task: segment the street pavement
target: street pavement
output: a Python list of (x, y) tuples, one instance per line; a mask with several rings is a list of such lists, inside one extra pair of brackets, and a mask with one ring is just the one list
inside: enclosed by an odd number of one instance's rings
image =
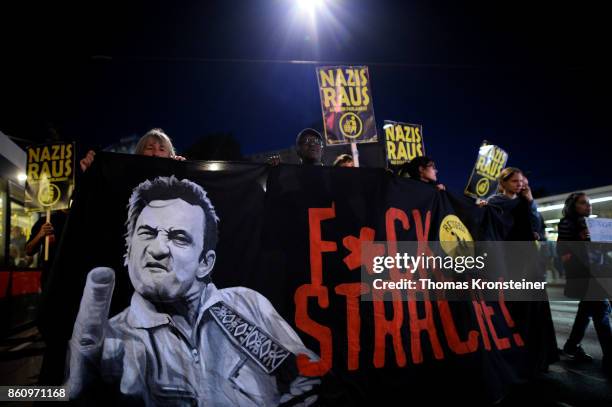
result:
[[(500, 403), (501, 406), (529, 406), (533, 405), (542, 406), (601, 406), (612, 407), (612, 379), (604, 375), (601, 366), (602, 352), (592, 322), (587, 329), (582, 345), (585, 351), (595, 359), (591, 362), (576, 362), (561, 354), (560, 361), (550, 366), (549, 372), (540, 374), (535, 380), (528, 384), (520, 386)], [(555, 301), (550, 303), (558, 346), (562, 348), (570, 333), (577, 310), (578, 301)], [(554, 285), (548, 289), (555, 291), (552, 296), (559, 299), (562, 289), (562, 285)]]

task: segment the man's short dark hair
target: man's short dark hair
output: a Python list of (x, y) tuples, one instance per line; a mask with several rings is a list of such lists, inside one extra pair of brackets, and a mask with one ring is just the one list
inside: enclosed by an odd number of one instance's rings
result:
[(297, 135), (296, 140), (296, 145), (300, 145), (303, 138), (304, 138), (309, 135), (313, 135), (319, 138), (322, 144), (324, 143), (323, 136), (316, 130), (311, 128), (308, 128), (304, 129)]
[(209, 250), (214, 250), (218, 241), (218, 225), (219, 219), (211, 202), (207, 195), (206, 191), (199, 185), (187, 179), (178, 180), (174, 175), (167, 177), (158, 177), (152, 180), (147, 180), (138, 185), (133, 191), (128, 204), (128, 217), (126, 223), (127, 230), (126, 235), (126, 253), (125, 258), (126, 264), (131, 245), (131, 240), (137, 220), (144, 208), (151, 202), (157, 200), (162, 200), (181, 199), (190, 204), (200, 206), (203, 210), (204, 214), (203, 243), (203, 251), (201, 255), (202, 260)]

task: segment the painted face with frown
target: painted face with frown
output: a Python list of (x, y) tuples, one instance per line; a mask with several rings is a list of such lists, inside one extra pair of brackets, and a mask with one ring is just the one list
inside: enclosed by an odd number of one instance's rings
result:
[(199, 293), (202, 288), (200, 280), (210, 273), (214, 264), (215, 253), (212, 249), (203, 255), (204, 227), (205, 218), (203, 210), (200, 206), (190, 204), (181, 199), (153, 200), (143, 209), (136, 222), (128, 256), (128, 268), (130, 279), (136, 291), (144, 297), (155, 302), (165, 302), (174, 301)]

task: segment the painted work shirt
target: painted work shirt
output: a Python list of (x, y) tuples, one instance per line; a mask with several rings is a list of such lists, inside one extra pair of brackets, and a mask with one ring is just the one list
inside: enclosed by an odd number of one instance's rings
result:
[[(133, 295), (130, 306), (109, 321), (109, 329), (104, 340), (100, 370), (105, 382), (118, 383), (122, 395), (142, 400), (148, 405), (208, 405), (223, 406), (276, 405), (287, 397), (290, 387), (277, 379), (283, 364), (295, 364), (295, 355), (304, 354), (313, 359), (318, 358), (305, 347), (295, 332), (276, 311), (268, 300), (256, 291), (241, 286), (218, 290), (213, 284), (208, 284), (202, 295), (202, 303), (191, 339), (177, 327), (169, 315), (158, 312), (152, 304), (137, 293)], [(304, 380), (295, 373), (291, 378), (294, 384)]]

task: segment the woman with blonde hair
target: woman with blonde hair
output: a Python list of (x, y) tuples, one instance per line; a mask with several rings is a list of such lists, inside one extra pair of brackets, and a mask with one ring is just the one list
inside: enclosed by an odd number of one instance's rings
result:
[(171, 140), (163, 130), (159, 128), (155, 128), (148, 131), (137, 143), (134, 153), (140, 155), (162, 157), (162, 158), (184, 159), (183, 157), (176, 156), (175, 150)]
[[(177, 160), (184, 161), (184, 157), (176, 155), (174, 147), (170, 138), (161, 128), (153, 128), (140, 138), (136, 146), (134, 153), (138, 155), (151, 156), (165, 158), (169, 158)], [(92, 150), (89, 150), (85, 157), (80, 160), (80, 165), (83, 172), (89, 168), (93, 162), (96, 153)]]
[(527, 213), (532, 234), (534, 240), (538, 240), (544, 236), (539, 236), (541, 220), (536, 204), (526, 178), (521, 170), (515, 167), (506, 167), (501, 172), (498, 178), (498, 193), (490, 197), (487, 202), (488, 205), (505, 206), (510, 203), (513, 203), (516, 198), (523, 202), (515, 202), (518, 203), (524, 203), (528, 209)]
[[(498, 178), (499, 182), (498, 193), (489, 198), (488, 206), (495, 208), (502, 225), (501, 239), (510, 242), (539, 240), (538, 232), (541, 221), (536, 204), (523, 172), (517, 167), (508, 167), (502, 170)], [(545, 291), (540, 297), (534, 297), (535, 301), (525, 302), (510, 302), (506, 304), (517, 325), (522, 327), (521, 334), (525, 342), (527, 352), (526, 356), (534, 370), (530, 373), (547, 371), (549, 365), (558, 360), (558, 350), (550, 306)], [(537, 281), (545, 281), (545, 272), (539, 261), (538, 247), (534, 244), (522, 244), (520, 256), (511, 256), (506, 259), (506, 270), (514, 276), (523, 276), (530, 280)]]

